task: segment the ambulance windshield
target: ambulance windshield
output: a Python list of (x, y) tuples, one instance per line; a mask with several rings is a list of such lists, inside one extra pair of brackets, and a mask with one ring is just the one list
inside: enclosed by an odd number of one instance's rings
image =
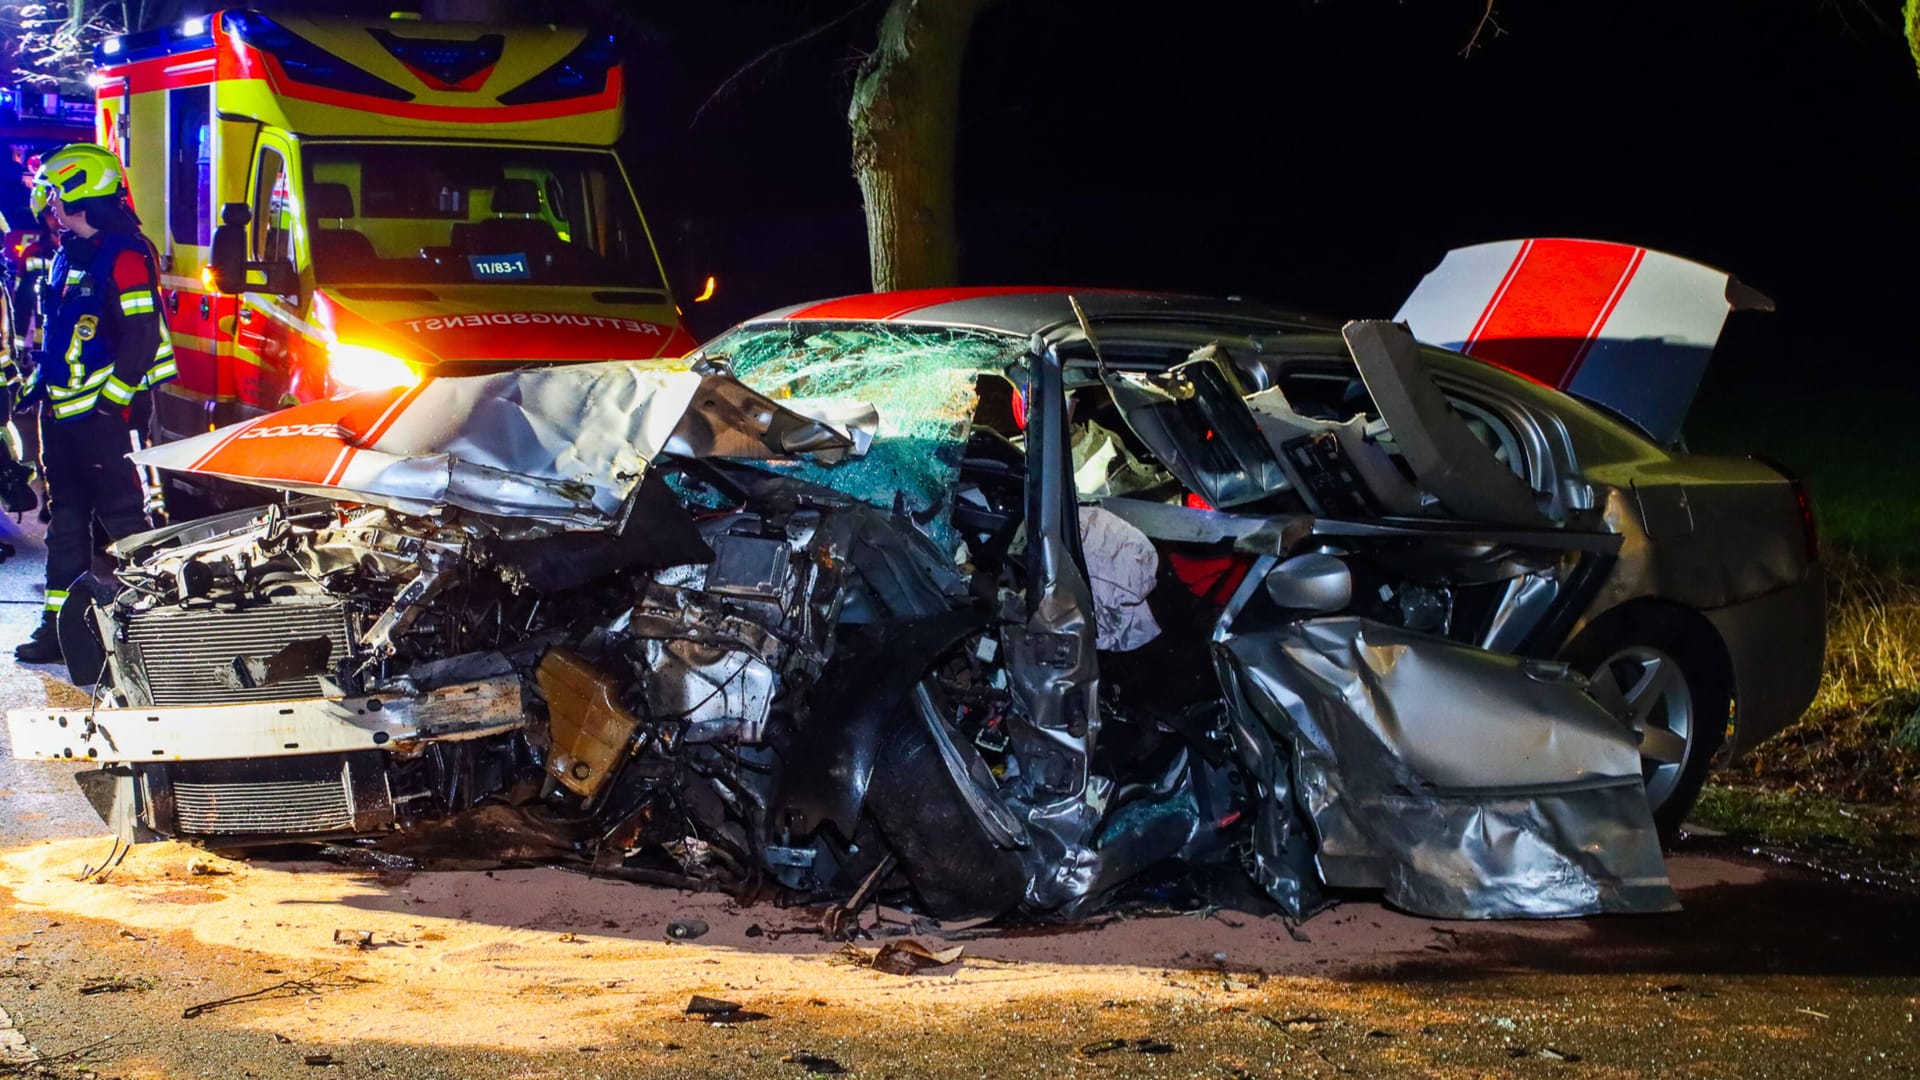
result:
[(315, 277), (322, 284), (537, 284), (659, 288), (663, 285), (653, 249), (627, 183), (611, 153), (547, 148), (384, 143), (378, 144), (308, 142), (304, 146), (306, 228)]

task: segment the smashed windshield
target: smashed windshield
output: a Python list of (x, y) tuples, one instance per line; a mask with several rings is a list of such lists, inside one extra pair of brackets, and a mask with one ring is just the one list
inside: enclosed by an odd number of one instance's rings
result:
[(307, 143), (303, 147), (307, 233), (316, 281), (329, 284), (547, 284), (662, 288), (661, 274), (635, 201), (613, 155), (600, 151), (566, 151), (537, 147), (474, 147), (426, 144)]
[(951, 499), (977, 401), (976, 376), (1003, 373), (1026, 353), (1025, 340), (976, 330), (861, 324), (793, 323), (743, 328), (714, 341), (699, 354), (713, 360), (725, 359), (743, 382), (772, 398), (837, 398), (867, 402), (878, 408), (879, 429), (867, 455), (829, 467), (802, 462), (779, 466), (781, 471), (834, 489), (877, 506), (901, 509), (947, 550), (958, 540), (950, 525)]

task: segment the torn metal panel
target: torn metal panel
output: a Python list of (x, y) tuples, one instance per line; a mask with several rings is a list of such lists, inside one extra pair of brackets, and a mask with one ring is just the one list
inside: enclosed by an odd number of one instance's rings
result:
[(601, 529), (613, 522), (650, 462), (666, 451), (686, 456), (805, 456), (834, 461), (857, 448), (854, 436), (804, 412), (805, 402), (777, 403), (725, 375), (703, 375), (676, 364), (615, 362), (517, 371), (487, 376), (431, 379), (409, 388), (367, 391), (299, 406), (135, 454), (136, 463), (387, 507), (418, 516), (447, 505), (497, 517), (533, 519), (567, 529)]
[(1028, 424), (1027, 581), (1023, 621), (1003, 634), (1007, 672), (1022, 709), (1014, 736), (1026, 748), (1019, 791), (1030, 835), (1027, 902), (1049, 908), (1087, 894), (1094, 884), (1095, 859), (1089, 844), (1105, 802), (1089, 783), (1088, 763), (1099, 735), (1097, 629), (1073, 491), (1043, 478), (1069, 475), (1071, 468), (1063, 374), (1059, 355), (1050, 349), (1034, 354)]
[[(1341, 422), (1306, 417), (1295, 411), (1280, 387), (1275, 386), (1256, 392), (1245, 399), (1259, 428), (1297, 480), (1297, 489), (1313, 513), (1340, 516), (1359, 516), (1383, 512), (1405, 516), (1421, 513), (1423, 506), (1419, 491), (1398, 472), (1388, 454), (1368, 434), (1369, 423), (1362, 414)], [(1338, 477), (1341, 464), (1349, 466), (1358, 483)]]
[(1220, 655), (1222, 675), (1242, 705), (1292, 748), (1295, 798), (1315, 831), (1320, 877), (1330, 887), (1382, 888), (1390, 902), (1417, 914), (1465, 918), (1530, 917), (1669, 910), (1677, 905), (1665, 874), (1630, 728), (1598, 705), (1563, 667), (1502, 656), (1361, 619), (1336, 616), (1227, 635)]
[(1102, 368), (1101, 377), (1129, 428), (1147, 444), (1158, 461), (1213, 507), (1230, 508), (1257, 502), (1291, 487), (1288, 475), (1242, 398), (1242, 388), (1217, 349), (1209, 346), (1195, 352), (1194, 358), (1161, 374), (1147, 375)]
[(1475, 436), (1424, 368), (1417, 343), (1403, 326), (1376, 320), (1350, 322), (1341, 330), (1368, 390), (1419, 483), (1449, 509), (1464, 518), (1498, 524), (1541, 527), (1551, 523), (1537, 505), (1534, 491)]
[(514, 730), (525, 725), (520, 679), (507, 678), (440, 688), (417, 696), (373, 695), (211, 706), (115, 708), (67, 711), (9, 710), (8, 725), (14, 756), (24, 758), (113, 762), (195, 761), (298, 756), (380, 748), (402, 750), (421, 741), (475, 739)]

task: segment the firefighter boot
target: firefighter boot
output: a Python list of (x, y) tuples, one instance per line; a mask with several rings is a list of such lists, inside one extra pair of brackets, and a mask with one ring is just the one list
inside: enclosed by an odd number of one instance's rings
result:
[(23, 663), (42, 664), (63, 662), (64, 656), (58, 640), (55, 619), (47, 613), (28, 641), (16, 647), (14, 654), (16, 661)]

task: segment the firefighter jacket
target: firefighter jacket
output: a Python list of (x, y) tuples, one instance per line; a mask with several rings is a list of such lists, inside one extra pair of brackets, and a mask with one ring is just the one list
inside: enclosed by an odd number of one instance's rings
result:
[(137, 233), (100, 232), (87, 239), (68, 235), (55, 258), (46, 283), (47, 310), (43, 357), (28, 381), (25, 398), (44, 398), (56, 422), (80, 417), (104, 402), (116, 407), (129, 404), (134, 394), (175, 375), (172, 345), (158, 307), (157, 279), (150, 247)]

